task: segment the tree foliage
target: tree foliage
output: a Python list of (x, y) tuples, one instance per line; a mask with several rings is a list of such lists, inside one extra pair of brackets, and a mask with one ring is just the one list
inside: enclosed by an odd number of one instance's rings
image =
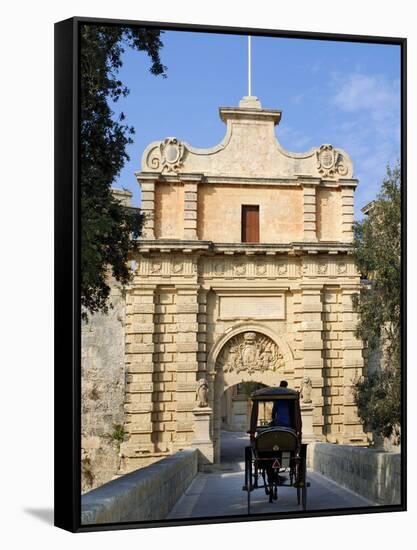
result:
[(358, 410), (360, 416), (365, 425), (369, 426), (374, 432), (388, 438), (392, 435), (399, 436), (399, 427), (401, 423), (401, 412), (400, 408), (401, 396), (401, 389), (400, 378), (398, 374), (394, 369), (389, 368), (381, 371), (377, 371), (367, 375), (358, 381), (355, 387), (355, 397)]
[(393, 168), (387, 167), (387, 172), (376, 200), (371, 203), (368, 213), (364, 220), (354, 224), (354, 255), (359, 272), (365, 280), (360, 292), (354, 299), (354, 306), (359, 315), (356, 336), (367, 342), (370, 352), (380, 346), (383, 358), (381, 369), (358, 380), (355, 387), (355, 394), (359, 415), (364, 423), (368, 425), (377, 433), (389, 438), (400, 426), (401, 394), (400, 358), (401, 304), (401, 171), (398, 163)]
[(87, 314), (99, 311), (107, 312), (110, 288), (107, 282), (109, 273), (121, 284), (126, 284), (130, 279), (130, 271), (127, 263), (129, 252), (135, 247), (135, 240), (140, 234), (144, 217), (136, 210), (125, 208), (112, 196), (111, 187), (129, 157), (125, 147), (131, 142), (134, 128), (126, 124), (123, 112), (117, 117), (109, 105), (128, 95), (129, 90), (117, 77), (122, 64), (122, 55), (127, 47), (146, 52), (151, 60), (150, 70), (152, 74), (165, 76), (166, 68), (162, 65), (159, 53), (162, 46), (161, 31), (154, 29), (132, 28), (114, 26), (83, 25), (81, 32), (80, 65), (80, 179), (81, 209), (81, 301), (83, 318), (87, 319)]

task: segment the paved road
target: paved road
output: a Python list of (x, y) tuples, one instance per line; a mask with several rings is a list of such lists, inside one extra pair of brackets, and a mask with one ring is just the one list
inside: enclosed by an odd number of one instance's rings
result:
[[(208, 467), (206, 472), (200, 472), (166, 519), (197, 517), (204, 517), (247, 514), (247, 493), (242, 488), (244, 481), (244, 463), (241, 459), (244, 455), (244, 448), (248, 442), (247, 434), (242, 433), (222, 432), (222, 463)], [(354, 493), (340, 486), (317, 473), (309, 471), (307, 477), (311, 485), (308, 491), (307, 510), (319, 510), (352, 507), (372, 506), (373, 503)], [(254, 490), (251, 494), (251, 514), (259, 514), (301, 510), (301, 506), (297, 506), (296, 489), (289, 487), (279, 487), (278, 500), (270, 504), (263, 489)]]

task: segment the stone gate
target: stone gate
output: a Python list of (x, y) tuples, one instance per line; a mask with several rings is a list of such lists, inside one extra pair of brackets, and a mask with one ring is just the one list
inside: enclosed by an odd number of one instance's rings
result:
[[(361, 445), (367, 442), (353, 401), (352, 384), (363, 368), (362, 343), (354, 337), (356, 320), (351, 296), (359, 290), (359, 278), (351, 254), (354, 191), (357, 184), (349, 155), (327, 143), (304, 153), (290, 153), (281, 147), (274, 134), (282, 112), (263, 108), (256, 97), (244, 97), (237, 108), (220, 108), (220, 117), (226, 124), (226, 135), (220, 144), (210, 149), (197, 149), (173, 136), (149, 145), (142, 156), (142, 171), (135, 173), (142, 190), (142, 210), (146, 215), (145, 232), (132, 259), (136, 268), (134, 278), (126, 293), (125, 342), (126, 383), (124, 428), (127, 436), (121, 447), (123, 472), (144, 466), (186, 447), (199, 445), (209, 459), (220, 459), (220, 398), (225, 389), (240, 382), (255, 381), (276, 386), (284, 377), (292, 388), (299, 388), (305, 376), (311, 381), (314, 438), (318, 441)], [(203, 411), (196, 408), (196, 389), (200, 378), (208, 382), (208, 405)], [(196, 429), (205, 413), (210, 427), (210, 441), (203, 444), (196, 437)]]

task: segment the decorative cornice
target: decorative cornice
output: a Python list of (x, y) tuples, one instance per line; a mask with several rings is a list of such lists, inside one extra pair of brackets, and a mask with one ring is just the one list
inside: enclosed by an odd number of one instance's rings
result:
[(243, 255), (264, 254), (268, 255), (283, 254), (297, 255), (323, 253), (336, 254), (351, 254), (352, 250), (352, 244), (348, 243), (334, 242), (295, 242), (283, 244), (277, 243), (218, 243), (210, 241), (196, 241), (160, 239), (151, 240), (147, 239), (138, 239), (137, 244), (138, 250), (143, 253), (153, 251), (168, 253), (181, 251), (185, 253), (202, 252), (206, 252), (215, 254), (236, 255)]
[(341, 187), (351, 187), (356, 188), (359, 180), (350, 178), (329, 179), (301, 174), (290, 177), (275, 178), (261, 177), (214, 176), (206, 176), (200, 173), (160, 174), (154, 172), (138, 171), (134, 173), (139, 182), (151, 181), (165, 183), (182, 183), (191, 182), (221, 185), (237, 185), (260, 186), (265, 185), (270, 186), (289, 187), (296, 187), (315, 186), (336, 188)]

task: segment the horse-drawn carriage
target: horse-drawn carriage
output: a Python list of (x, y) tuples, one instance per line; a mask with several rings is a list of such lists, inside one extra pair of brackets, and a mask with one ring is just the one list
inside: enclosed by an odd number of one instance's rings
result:
[(251, 492), (255, 489), (263, 488), (271, 503), (278, 498), (279, 487), (290, 486), (296, 488), (298, 504), (302, 503), (303, 511), (307, 505), (307, 488), (309, 484), (306, 480), (306, 455), (307, 445), (302, 442), (302, 427), (300, 405), (300, 392), (284, 387), (266, 387), (252, 393), (250, 397), (252, 401), (252, 408), (249, 433), (250, 437), (250, 445), (245, 448), (245, 484), (242, 489), (247, 491), (248, 514), (250, 511)]

